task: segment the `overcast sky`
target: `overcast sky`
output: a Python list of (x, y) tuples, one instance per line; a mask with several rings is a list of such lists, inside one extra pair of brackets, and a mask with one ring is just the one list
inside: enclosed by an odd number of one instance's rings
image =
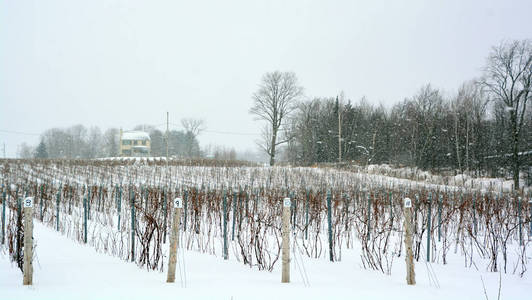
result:
[(233, 146), (239, 151), (254, 149), (260, 126), (248, 112), (252, 102), (251, 97), (265, 72), (277, 70), (295, 72), (308, 98), (334, 96), (342, 90), (351, 101), (365, 96), (372, 102), (388, 106), (414, 94), (423, 84), (429, 83), (452, 95), (463, 81), (479, 76), (491, 47), (505, 40), (532, 38), (532, 1), (248, 1), (121, 1), (101, 0), (79, 1), (17, 1), (0, 1), (0, 144), (6, 142), (7, 156), (14, 156), (21, 141), (36, 145), (39, 136), (19, 133), (38, 134), (52, 127), (66, 127), (76, 124), (99, 126), (103, 130), (110, 127), (129, 129), (138, 124), (163, 124), (168, 110), (171, 123), (178, 125), (181, 117), (204, 118), (208, 130), (200, 136), (200, 145), (215, 144)]

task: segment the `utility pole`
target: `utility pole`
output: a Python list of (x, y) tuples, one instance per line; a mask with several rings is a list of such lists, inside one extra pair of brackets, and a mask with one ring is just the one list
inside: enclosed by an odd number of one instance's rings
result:
[(342, 141), (341, 124), (341, 113), (340, 104), (337, 96), (336, 100), (338, 119), (338, 160), (340, 164), (342, 160), (341, 139)]
[(169, 112), (167, 112), (167, 120), (166, 137), (166, 161), (168, 165), (169, 149), (168, 143), (169, 141)]
[(5, 160), (6, 157), (6, 150), (5, 141), (3, 144), (3, 156)]

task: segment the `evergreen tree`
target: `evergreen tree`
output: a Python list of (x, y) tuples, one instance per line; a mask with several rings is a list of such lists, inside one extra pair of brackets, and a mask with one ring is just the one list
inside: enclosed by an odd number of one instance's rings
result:
[(35, 151), (35, 158), (48, 158), (48, 154), (46, 148), (46, 146), (43, 139), (41, 139), (41, 140)]

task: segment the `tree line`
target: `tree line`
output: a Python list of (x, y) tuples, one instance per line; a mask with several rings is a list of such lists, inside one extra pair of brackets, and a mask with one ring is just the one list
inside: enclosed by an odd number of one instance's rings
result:
[[(47, 130), (41, 134), (39, 144), (33, 147), (25, 143), (19, 146), (18, 153), (18, 157), (23, 158), (85, 158), (116, 157), (120, 156), (120, 130), (117, 128), (110, 128), (103, 132), (99, 127), (95, 126), (88, 128), (82, 125), (77, 125), (66, 128), (52, 128)], [(168, 155), (172, 157), (185, 158), (192, 158), (201, 157), (202, 155), (197, 137), (201, 133), (203, 124), (202, 120), (190, 119), (182, 119), (183, 130), (168, 130)], [(149, 133), (151, 144), (151, 156), (166, 156), (167, 152), (167, 138), (166, 131), (162, 131), (151, 125), (137, 125), (132, 130), (141, 130)]]
[(273, 72), (265, 74), (257, 91), (253, 96), (253, 105), (249, 112), (264, 122), (263, 138), (257, 143), (270, 157), (270, 165), (275, 165), (276, 148), (282, 144), (282, 159), (293, 164), (310, 165), (317, 163), (340, 163), (379, 164), (384, 163), (417, 167), (427, 170), (453, 170), (463, 172), (474, 172), (478, 175), (505, 176), (508, 171), (513, 178), (515, 186), (519, 187), (519, 171), (531, 167), (532, 145), (532, 110), (529, 104), (532, 94), (532, 41), (526, 40), (503, 42), (492, 49), (480, 78), (463, 83), (456, 94), (448, 96), (441, 90), (429, 84), (424, 85), (418, 92), (390, 108), (373, 104), (366, 98), (356, 101), (349, 101), (344, 95), (306, 100), (301, 100), (303, 93), (294, 73)]

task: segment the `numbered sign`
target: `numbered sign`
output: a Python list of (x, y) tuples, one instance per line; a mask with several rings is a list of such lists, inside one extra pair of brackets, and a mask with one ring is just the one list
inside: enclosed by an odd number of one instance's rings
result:
[(33, 207), (33, 197), (26, 197), (28, 198), (24, 199), (24, 207)]
[(285, 207), (291, 207), (291, 202), (290, 198), (284, 198), (283, 205)]
[(182, 208), (183, 206), (182, 199), (180, 198), (175, 198), (173, 202), (174, 202), (174, 208)]
[(404, 207), (407, 208), (411, 208), (412, 206), (412, 202), (410, 198), (405, 198), (404, 201)]

